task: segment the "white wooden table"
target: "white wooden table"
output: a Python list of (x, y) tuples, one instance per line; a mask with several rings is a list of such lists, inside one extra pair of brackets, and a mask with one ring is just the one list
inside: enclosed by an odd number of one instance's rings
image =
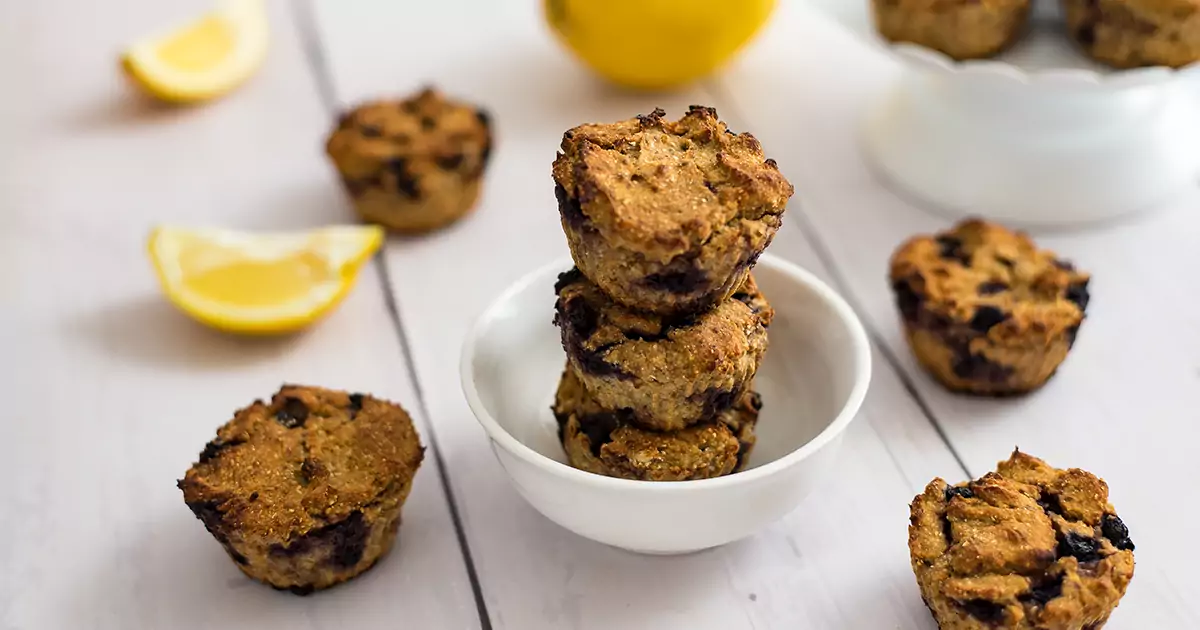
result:
[[(921, 374), (903, 345), (885, 281), (887, 256), (904, 237), (948, 224), (881, 187), (864, 166), (855, 135), (862, 109), (896, 75), (896, 67), (802, 7), (785, 1), (764, 36), (722, 76), (672, 96), (621, 93), (591, 78), (558, 48), (542, 25), (537, 1), (276, 0), (271, 6), (274, 43), (267, 67), (248, 87), (211, 106), (180, 110), (147, 107), (132, 96), (114, 68), (121, 43), (205, 7), (205, 2), (41, 0), (0, 5), (0, 352), (3, 438), (0, 454), (0, 629), (85, 628), (439, 628), (572, 629), (704, 628), (933, 629), (907, 564), (907, 503), (934, 475), (957, 481), (987, 471), (1016, 445), (1059, 466), (1079, 466), (1101, 473), (1138, 546), (1138, 574), (1108, 628), (1145, 630), (1200, 628), (1200, 586), (1195, 557), (1200, 525), (1200, 192), (1135, 222), (1040, 239), (1094, 273), (1094, 301), (1074, 353), (1058, 377), (1034, 397), (981, 401), (947, 394)], [(617, 120), (662, 105), (675, 115), (689, 103), (713, 104), (736, 129), (753, 131), (797, 187), (786, 225), (770, 251), (810, 268), (844, 292), (869, 328), (875, 348), (876, 376), (833, 479), (790, 516), (752, 538), (709, 552), (670, 558), (636, 556), (583, 540), (540, 518), (509, 486), (459, 392), (456, 365), (460, 341), (473, 316), (510, 281), (565, 252), (548, 171), (563, 130), (583, 121)], [(409, 92), (428, 81), (493, 110), (499, 138), (482, 205), (471, 219), (429, 238), (391, 240), (340, 311), (310, 332), (288, 339), (249, 341), (208, 332), (183, 318), (162, 301), (142, 248), (146, 232), (157, 222), (287, 229), (353, 220), (320, 149), (337, 109), (372, 95)], [(182, 503), (174, 482), (233, 409), (272, 392), (284, 380), (371, 391), (406, 403), (431, 450), (408, 504), (398, 547), (387, 561), (351, 584), (302, 599), (245, 580)]]

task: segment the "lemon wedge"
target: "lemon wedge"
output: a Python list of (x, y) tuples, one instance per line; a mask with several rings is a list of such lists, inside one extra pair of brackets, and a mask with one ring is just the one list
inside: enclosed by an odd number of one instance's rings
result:
[(165, 293), (171, 302), (197, 321), (224, 331), (251, 334), (277, 334), (293, 332), (310, 325), (327, 313), (343, 299), (355, 282), (360, 268), (382, 244), (384, 233), (378, 226), (336, 226), (302, 233), (252, 234), (226, 230), (159, 227), (148, 238), (149, 253)]
[(226, 94), (247, 80), (261, 65), (265, 58), (268, 45), (268, 23), (263, 0), (218, 0), (214, 10), (190, 23), (143, 39), (132, 44), (122, 56), (122, 65), (131, 78), (151, 95), (170, 102), (189, 103), (204, 101)]

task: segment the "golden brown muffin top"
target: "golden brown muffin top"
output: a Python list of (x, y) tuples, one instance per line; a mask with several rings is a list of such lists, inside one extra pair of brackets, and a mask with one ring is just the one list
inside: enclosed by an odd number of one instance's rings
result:
[(581, 440), (580, 449), (590, 453), (606, 475), (623, 478), (650, 481), (675, 481), (709, 478), (731, 473), (740, 464), (742, 455), (754, 443), (754, 428), (762, 403), (757, 393), (748, 391), (729, 409), (717, 415), (712, 421), (677, 431), (663, 432), (640, 429), (621, 413), (605, 410), (588, 395), (582, 383), (568, 368), (561, 379), (552, 410), (559, 424), (561, 440)]
[(773, 160), (766, 159), (758, 141), (749, 133), (733, 134), (712, 108), (693, 106), (679, 121), (667, 121), (663, 109), (612, 124), (583, 124), (565, 132), (553, 169), (553, 178), (580, 207), (581, 211), (608, 242), (663, 262), (702, 245), (718, 227), (738, 220), (759, 221), (765, 215), (779, 216), (794, 191)]
[[(434, 89), (429, 88), (402, 100), (377, 100), (364, 103), (343, 114), (326, 142), (326, 150), (344, 177), (352, 181), (382, 175), (403, 178), (417, 178), (431, 169), (461, 173), (465, 176), (476, 176), (482, 172), (489, 158), (492, 142), (490, 118), (485, 111), (463, 103), (447, 99)], [(404, 181), (399, 181), (398, 188), (404, 191)]]
[(980, 629), (993, 627), (1067, 630), (1103, 620), (1125, 591), (1134, 571), (1133, 545), (1126, 527), (1108, 501), (1107, 483), (1082, 469), (1060, 470), (1018, 450), (995, 471), (969, 483), (952, 486), (937, 478), (912, 502), (909, 543), (913, 568), (924, 589), (934, 589), (962, 611), (965, 619), (978, 620)]
[(365, 395), (305, 386), (284, 385), (268, 404), (258, 401), (236, 413), (233, 419), (218, 429), (216, 438), (209, 442), (179, 484), (189, 505), (205, 502), (218, 511), (224, 528), (268, 540), (285, 541), (344, 518), (411, 480), (423, 458), (423, 448), (409, 416), (400, 406)]
[(896, 250), (891, 261), (890, 278), (902, 313), (908, 321), (930, 327), (967, 326), (973, 331), (994, 338), (1020, 339), (1027, 343), (1041, 343), (1080, 325), (1089, 300), (1088, 285), (1091, 276), (1058, 257), (1052, 251), (1039, 249), (1025, 233), (1011, 231), (993, 223), (973, 219), (962, 222), (945, 232), (914, 237)]

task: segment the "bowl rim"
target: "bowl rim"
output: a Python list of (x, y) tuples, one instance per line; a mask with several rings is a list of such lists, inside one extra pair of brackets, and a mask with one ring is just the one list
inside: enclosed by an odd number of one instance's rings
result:
[(864, 327), (852, 308), (834, 289), (810, 272), (787, 260), (765, 253), (758, 259), (758, 264), (780, 272), (812, 291), (830, 306), (849, 333), (849, 343), (855, 364), (855, 381), (838, 413), (819, 434), (785, 455), (755, 468), (715, 478), (680, 481), (646, 481), (610, 477), (580, 470), (541, 454), (515, 438), (489, 413), (479, 396), (472, 373), (477, 348), (484, 332), (513, 298), (547, 275), (560, 273), (574, 266), (574, 261), (565, 257), (539, 267), (518, 279), (493, 299), (475, 320), (463, 342), (460, 354), (460, 380), (463, 393), (472, 412), (491, 440), (516, 457), (535, 467), (568, 481), (617, 490), (640, 492), (693, 491), (750, 483), (779, 473), (801, 462), (839, 437), (856, 417), (868, 390), (872, 372), (871, 346)]

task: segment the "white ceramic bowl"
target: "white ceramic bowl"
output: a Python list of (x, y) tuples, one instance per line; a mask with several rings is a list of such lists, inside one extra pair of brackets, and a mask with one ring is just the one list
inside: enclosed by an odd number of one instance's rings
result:
[(573, 265), (567, 258), (536, 271), (511, 286), (481, 315), (464, 343), (461, 367), (462, 386), (469, 405), (491, 439), (494, 452), (520, 494), (544, 516), (581, 536), (637, 552), (662, 554), (683, 553), (717, 546), (749, 535), (794, 510), (833, 464), (840, 439), (864, 400), (870, 377), (870, 350), (866, 334), (850, 307), (827, 285), (791, 263), (768, 255), (761, 257), (754, 272), (758, 285), (777, 312), (770, 330), (770, 347), (754, 383), (764, 402), (757, 429), (758, 441), (744, 471), (722, 478), (679, 482), (648, 482), (611, 478), (577, 470), (567, 465), (550, 407), (565, 361), (557, 328), (553, 324), (556, 276)]

